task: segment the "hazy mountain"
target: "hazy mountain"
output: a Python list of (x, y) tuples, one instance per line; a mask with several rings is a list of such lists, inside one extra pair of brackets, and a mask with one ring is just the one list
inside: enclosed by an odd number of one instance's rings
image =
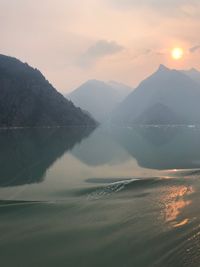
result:
[(74, 106), (72, 102), (69, 101), (59, 93), (56, 90), (44, 77), (38, 70), (31, 67), (29, 65), (11, 57), (0, 55), (0, 127), (21, 126), (58, 126), (81, 125), (95, 125), (95, 121), (89, 116)]
[(142, 82), (120, 105), (115, 111), (112, 117), (113, 122), (126, 125), (141, 124), (196, 124), (200, 123), (200, 85), (187, 75), (179, 71), (169, 69), (162, 65), (160, 65), (159, 69), (152, 75)]
[(151, 107), (144, 110), (141, 115), (139, 115), (135, 122), (138, 124), (180, 124), (186, 122), (183, 120), (185, 119), (180, 116), (179, 116), (169, 108), (166, 106), (160, 103), (157, 103), (152, 106)]
[(122, 83), (121, 83), (114, 81), (108, 81), (110, 82), (106, 83), (115, 89), (117, 94), (120, 99), (121, 96), (121, 99), (125, 98), (132, 90), (132, 88)]
[(125, 99), (125, 97), (129, 94), (131, 89), (127, 86), (113, 81), (106, 83), (101, 81), (95, 80), (89, 80), (71, 93), (67, 97), (77, 106), (89, 112), (96, 120), (101, 122), (105, 121), (118, 104)]
[(200, 72), (194, 68), (189, 69), (191, 70), (182, 70), (182, 74), (183, 73), (187, 75), (192, 79), (200, 84)]

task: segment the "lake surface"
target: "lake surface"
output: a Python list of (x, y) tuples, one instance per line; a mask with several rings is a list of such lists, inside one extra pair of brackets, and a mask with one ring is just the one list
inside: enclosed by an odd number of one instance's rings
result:
[(96, 129), (82, 128), (54, 129), (32, 129), (0, 130), (0, 262), (2, 267), (52, 267), (57, 266), (82, 267), (134, 267), (173, 267), (200, 267), (200, 214), (199, 210), (200, 194), (200, 127), (196, 126), (152, 127), (139, 126), (134, 128), (100, 127)]

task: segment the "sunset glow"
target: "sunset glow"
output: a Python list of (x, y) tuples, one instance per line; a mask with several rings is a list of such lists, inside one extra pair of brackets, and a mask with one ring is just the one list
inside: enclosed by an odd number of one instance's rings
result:
[(177, 47), (175, 48), (171, 51), (171, 55), (174, 60), (178, 60), (182, 58), (184, 53), (182, 48)]

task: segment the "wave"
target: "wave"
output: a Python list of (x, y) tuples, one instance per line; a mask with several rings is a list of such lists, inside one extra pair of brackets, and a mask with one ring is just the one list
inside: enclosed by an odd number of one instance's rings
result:
[(21, 205), (29, 205), (42, 203), (44, 202), (38, 201), (32, 201), (16, 200), (0, 200), (0, 207), (10, 206)]

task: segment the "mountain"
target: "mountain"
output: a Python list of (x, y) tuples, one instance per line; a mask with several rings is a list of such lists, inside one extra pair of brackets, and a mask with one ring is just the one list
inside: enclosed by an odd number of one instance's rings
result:
[(182, 70), (182, 73), (188, 76), (195, 81), (200, 84), (200, 72), (194, 68), (189, 69), (191, 70)]
[(27, 64), (20, 61), (18, 59), (2, 55), (0, 55), (0, 127), (25, 127), (48, 126), (58, 126), (81, 125), (95, 125), (96, 123), (92, 118), (83, 112), (80, 108), (76, 108), (73, 103), (69, 101), (56, 90), (45, 78), (38, 70), (31, 67)]
[(127, 86), (113, 81), (106, 83), (101, 81), (95, 80), (89, 80), (71, 93), (67, 97), (77, 106), (78, 106), (84, 110), (88, 111), (96, 120), (101, 122), (105, 121), (120, 102), (124, 100), (126, 96), (130, 93), (131, 88)]
[(160, 103), (157, 103), (155, 104), (149, 108), (145, 109), (143, 113), (135, 120), (136, 124), (144, 124), (142, 125), (149, 124), (157, 124), (155, 125), (164, 124), (184, 124), (184, 119), (179, 116), (169, 108), (166, 106)]
[(109, 81), (107, 84), (114, 88), (119, 98), (123, 99), (124, 98), (132, 91), (132, 88), (122, 83), (121, 83), (114, 81)]
[(145, 80), (130, 94), (126, 98), (113, 113), (112, 118), (112, 122), (114, 123), (126, 125), (141, 124), (200, 124), (200, 85), (190, 77), (180, 71), (169, 69), (163, 65), (160, 65), (159, 69), (152, 75)]

